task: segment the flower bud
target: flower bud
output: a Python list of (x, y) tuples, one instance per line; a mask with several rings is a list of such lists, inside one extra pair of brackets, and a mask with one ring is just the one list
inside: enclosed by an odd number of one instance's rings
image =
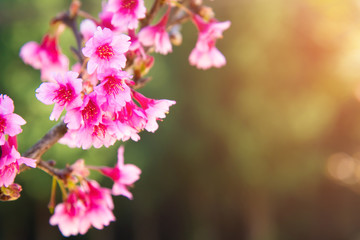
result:
[(214, 18), (215, 15), (213, 9), (210, 7), (205, 6), (201, 6), (200, 11), (199, 9), (199, 14), (205, 21), (209, 21), (209, 20)]
[(22, 189), (21, 185), (14, 183), (6, 187), (1, 187), (0, 192), (0, 201), (11, 201), (16, 200), (20, 197), (20, 193), (22, 190)]
[(181, 26), (180, 25), (176, 25), (170, 30), (169, 34), (171, 43), (176, 46), (178, 46), (182, 44), (182, 33), (181, 35), (180, 30)]

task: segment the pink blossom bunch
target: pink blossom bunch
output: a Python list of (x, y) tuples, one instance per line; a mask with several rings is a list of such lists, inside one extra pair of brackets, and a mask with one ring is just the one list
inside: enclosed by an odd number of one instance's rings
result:
[(20, 154), (17, 150), (17, 142), (16, 135), (22, 132), (21, 125), (23, 125), (27, 122), (20, 116), (14, 113), (14, 106), (13, 101), (9, 96), (0, 94), (0, 158), (0, 187), (4, 186), (7, 187), (14, 183), (14, 180), (20, 169), (20, 165), (24, 164), (30, 167), (36, 167), (36, 163), (34, 159), (23, 157), (22, 158)]
[(124, 164), (124, 159), (123, 155), (124, 149), (122, 145), (118, 151), (118, 162), (115, 168), (103, 167), (92, 167), (92, 169), (96, 169), (113, 180), (114, 184), (112, 191), (109, 189), (101, 187), (95, 180), (86, 180), (89, 175), (89, 167), (84, 164), (84, 160), (80, 159), (71, 166), (72, 172), (67, 181), (72, 183), (72, 187), (63, 202), (58, 204), (55, 208), (55, 212), (50, 219), (50, 225), (57, 225), (64, 236), (84, 234), (92, 227), (98, 229), (102, 229), (110, 224), (110, 222), (115, 221), (115, 217), (112, 212), (114, 207), (111, 195), (123, 195), (132, 200), (132, 194), (127, 189), (138, 180), (141, 170), (133, 164)]
[(104, 226), (108, 226), (110, 222), (116, 220), (112, 212), (113, 208), (114, 208), (110, 190), (101, 187), (96, 181), (93, 180), (89, 181), (82, 181), (82, 185), (77, 187), (71, 191), (63, 203), (61, 203), (56, 206), (54, 214), (50, 217), (50, 225), (57, 225), (64, 236), (67, 236), (81, 234), (85, 234), (89, 229), (92, 226), (98, 229), (103, 229)]
[[(62, 121), (51, 134), (45, 135), (39, 145), (35, 144), (34, 148), (38, 151), (35, 160), (21, 156), (17, 150), (16, 135), (22, 131), (21, 126), (26, 123), (19, 115), (15, 114), (12, 100), (5, 95), (0, 95), (0, 186), (8, 191), (7, 199), (17, 199), (22, 187), (14, 184), (14, 179), (20, 171), (20, 165), (24, 164), (30, 167), (38, 167), (54, 177), (54, 181), (49, 208), (55, 212), (50, 219), (50, 224), (58, 227), (64, 236), (84, 234), (92, 227), (102, 229), (116, 219), (113, 213), (114, 205), (111, 197), (121, 195), (133, 200), (130, 189), (140, 177), (141, 171), (136, 165), (124, 163), (124, 147), (118, 148), (118, 159), (114, 167), (102, 166), (89, 166), (81, 159), (63, 169), (57, 169), (54, 162), (46, 162), (40, 157), (51, 145), (57, 142), (73, 147), (87, 149), (113, 146), (117, 141), (139, 140), (141, 131), (155, 132), (159, 127), (158, 122), (164, 120), (171, 106), (177, 103), (173, 100), (148, 98), (137, 90), (144, 86), (150, 79), (147, 75), (154, 64), (153, 52), (165, 55), (173, 51), (173, 45), (180, 45), (182, 37), (180, 31), (181, 24), (191, 19), (199, 32), (198, 40), (189, 57), (190, 64), (202, 69), (224, 66), (226, 62), (225, 58), (215, 46), (217, 39), (222, 38), (222, 32), (229, 28), (230, 22), (219, 22), (212, 17), (203, 16), (202, 1), (153, 1), (153, 5), (149, 11), (145, 8), (144, 0), (105, 0), (98, 19), (80, 9), (80, 1), (72, 1), (69, 11), (61, 13), (51, 21), (50, 30), (44, 37), (41, 43), (29, 42), (20, 49), (20, 56), (24, 62), (41, 71), (41, 79), (45, 81), (35, 90), (37, 99), (47, 105), (54, 105), (49, 119)], [(69, 27), (75, 36), (77, 47), (71, 49), (78, 60), (69, 71), (69, 59), (60, 51), (59, 38), (65, 27)], [(113, 181), (112, 189), (105, 188), (90, 178), (90, 170), (96, 170)], [(62, 190), (63, 201), (56, 205), (56, 182)], [(78, 28), (77, 24), (79, 17), (84, 18)], [(154, 25), (154, 19), (160, 19)], [(41, 145), (44, 140), (48, 145)]]

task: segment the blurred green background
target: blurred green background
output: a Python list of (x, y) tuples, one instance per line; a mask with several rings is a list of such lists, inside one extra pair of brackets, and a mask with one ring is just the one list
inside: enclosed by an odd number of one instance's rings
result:
[[(139, 166), (143, 172), (133, 191), (134, 201), (114, 196), (116, 221), (102, 231), (91, 229), (87, 235), (69, 239), (125, 239), (148, 240), (167, 239), (212, 240), (234, 239), (257, 240), (302, 240), (307, 239), (360, 240), (360, 0), (218, 0), (203, 2), (215, 9), (219, 21), (231, 20), (232, 26), (216, 44), (229, 61), (224, 68), (201, 71), (189, 65), (188, 56), (196, 41), (197, 33), (191, 23), (185, 24), (183, 31), (184, 43), (167, 56), (156, 55), (155, 65), (149, 74), (154, 79), (140, 91), (150, 98), (176, 100), (177, 104), (170, 109), (170, 113), (155, 134), (142, 132), (140, 142), (125, 142), (125, 161)], [(0, 0), (0, 93), (9, 95), (15, 101), (15, 112), (24, 117), (27, 122), (18, 138), (20, 151), (24, 152), (55, 124), (48, 119), (53, 106), (45, 106), (36, 100), (34, 92), (40, 83), (39, 72), (22, 63), (18, 55), (20, 47), (28, 41), (39, 41), (47, 30), (49, 20), (59, 12), (67, 9), (70, 1), (22, 0)], [(47, 207), (50, 192), (51, 178), (38, 169), (26, 171), (15, 180), (23, 186), (22, 196), (18, 201), (0, 203), (0, 239), (63, 239), (58, 229), (48, 224), (49, 214)], [(90, 164), (112, 166), (116, 161), (117, 144), (113, 147), (84, 151), (56, 145), (43, 158), (56, 160), (61, 167), (82, 157)], [(83, 9), (95, 15), (100, 11), (101, 1), (83, 0)], [(69, 53), (69, 46), (74, 45), (74, 39), (67, 30), (61, 38), (63, 52)], [(94, 175), (105, 186), (111, 187), (111, 182)], [(145, 0), (147, 5), (153, 2)]]

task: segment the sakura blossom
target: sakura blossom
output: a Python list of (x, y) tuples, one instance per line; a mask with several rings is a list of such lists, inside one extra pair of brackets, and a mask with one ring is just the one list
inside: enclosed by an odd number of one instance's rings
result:
[(3, 145), (5, 142), (5, 135), (14, 136), (22, 132), (21, 125), (24, 125), (26, 122), (22, 117), (14, 113), (14, 104), (12, 99), (6, 95), (0, 94), (0, 145)]
[(86, 125), (88, 126), (93, 125), (97, 125), (101, 120), (102, 116), (102, 112), (100, 106), (104, 99), (98, 98), (97, 94), (94, 91), (90, 94), (85, 96), (83, 102), (83, 103), (80, 107), (76, 108), (74, 108), (68, 111), (65, 116), (64, 121), (69, 129), (77, 129), (82, 125)]
[(17, 150), (17, 143), (16, 136), (12, 137), (10, 136), (6, 142), (1, 146), (0, 167), (0, 186), (8, 187), (13, 183), (16, 176), (19, 172), (19, 168), (21, 164), (24, 164), (35, 169), (36, 165), (36, 161), (34, 159), (23, 157), (22, 158), (20, 154)]
[(109, 1), (106, 7), (106, 10), (114, 13), (113, 17), (111, 21), (111, 24), (117, 27), (121, 31), (125, 31), (129, 29), (134, 29), (138, 27), (138, 20), (144, 18), (146, 13), (146, 9), (143, 0), (109, 0)]
[(49, 223), (54, 226), (58, 225), (59, 229), (64, 236), (67, 237), (71, 235), (84, 234), (87, 232), (90, 226), (87, 223), (86, 225), (82, 222), (84, 214), (86, 208), (83, 202), (80, 201), (75, 191), (74, 191), (69, 194), (67, 198), (64, 202), (59, 204), (55, 207), (54, 214), (50, 218)]
[(151, 99), (147, 98), (141, 94), (135, 91), (133, 91), (133, 95), (135, 99), (139, 102), (141, 106), (145, 111), (147, 118), (147, 122), (145, 126), (145, 129), (150, 132), (155, 132), (158, 128), (157, 120), (163, 119), (167, 116), (164, 114), (169, 112), (169, 107), (175, 104), (176, 102), (172, 100), (163, 99), (159, 100)]
[(85, 46), (82, 50), (83, 54), (87, 57), (89, 57), (89, 60), (87, 64), (87, 70), (90, 75), (96, 70), (98, 74), (99, 73), (105, 72), (107, 69), (112, 68), (120, 70), (125, 67), (126, 59), (125, 54), (128, 50), (130, 45), (130, 37), (126, 35), (122, 34), (114, 34), (110, 29), (106, 28), (97, 27), (93, 37), (86, 42)]
[(166, 13), (162, 18), (156, 25), (144, 27), (139, 33), (139, 41), (145, 46), (154, 46), (155, 48), (155, 52), (157, 52), (165, 55), (170, 52), (172, 52), (172, 48), (168, 32), (166, 30), (166, 26), (169, 16), (170, 10), (171, 8), (169, 7), (167, 12)]
[(102, 188), (94, 179), (90, 181), (86, 181), (82, 184), (85, 190), (82, 199), (86, 207), (84, 214), (83, 220), (83, 224), (95, 227), (95, 228), (100, 230), (109, 225), (111, 221), (115, 221), (115, 217), (112, 211), (114, 206), (111, 195), (111, 190), (106, 188)]
[(115, 217), (112, 212), (113, 207), (114, 208), (110, 189), (102, 188), (95, 180), (87, 181), (84, 180), (81, 185), (72, 190), (64, 202), (57, 205), (54, 212), (49, 221), (51, 225), (57, 225), (64, 236), (76, 235), (81, 234), (85, 234), (89, 229), (92, 226), (98, 229), (103, 229), (104, 226), (108, 226), (111, 221), (115, 221)]
[(114, 168), (105, 167), (101, 168), (101, 172), (106, 176), (112, 179), (114, 183), (112, 190), (112, 195), (122, 195), (130, 199), (134, 198), (132, 194), (128, 189), (131, 185), (139, 179), (139, 175), (141, 174), (141, 170), (136, 166), (132, 164), (124, 164), (124, 148), (122, 145), (118, 150), (118, 162)]
[(98, 86), (95, 87), (94, 91), (101, 97), (105, 99), (105, 101), (101, 107), (107, 111), (113, 112), (120, 111), (125, 104), (131, 100), (131, 92), (129, 87), (126, 83), (126, 80), (128, 80), (132, 77), (128, 73), (124, 71), (119, 71), (114, 69), (110, 69), (105, 72), (97, 75), (101, 82)]
[(58, 44), (58, 40), (56, 36), (51, 36), (50, 34), (46, 34), (40, 44), (32, 41), (27, 43), (21, 48), (20, 52), (20, 56), (25, 63), (31, 65), (33, 68), (41, 70), (41, 79), (45, 81), (53, 81), (53, 73), (64, 73), (68, 71), (69, 65), (69, 61), (67, 57), (63, 54), (61, 52)]
[(42, 83), (38, 89), (36, 89), (36, 95), (37, 99), (47, 105), (54, 104), (54, 108), (50, 116), (50, 120), (58, 120), (64, 108), (68, 110), (78, 107), (82, 105), (82, 100), (81, 96), (82, 88), (82, 79), (78, 78), (79, 74), (75, 72), (69, 71), (64, 76), (58, 75), (55, 76), (55, 82), (46, 83)]
[(215, 47), (216, 40), (222, 37), (222, 32), (230, 27), (230, 21), (221, 22), (217, 22), (214, 18), (207, 23), (198, 15), (194, 15), (192, 19), (199, 31), (198, 39), (195, 47), (190, 54), (189, 59), (190, 64), (204, 70), (213, 67), (221, 67), (226, 64), (226, 60), (222, 53)]

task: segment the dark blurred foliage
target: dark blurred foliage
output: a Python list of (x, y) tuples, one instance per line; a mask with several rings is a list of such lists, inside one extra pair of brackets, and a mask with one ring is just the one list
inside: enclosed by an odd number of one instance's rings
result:
[[(214, 8), (219, 21), (231, 20), (232, 24), (217, 45), (227, 58), (228, 64), (224, 68), (204, 71), (189, 66), (187, 58), (196, 41), (197, 32), (190, 22), (183, 27), (184, 44), (168, 56), (156, 55), (155, 67), (148, 74), (154, 78), (140, 91), (150, 98), (177, 100), (155, 134), (142, 132), (140, 142), (125, 142), (125, 161), (138, 165), (143, 172), (133, 191), (134, 200), (130, 201), (123, 197), (114, 197), (116, 221), (102, 231), (91, 229), (87, 235), (68, 239), (180, 239), (208, 240), (239, 239), (259, 240), (278, 239), (301, 240), (305, 239), (352, 240), (360, 239), (360, 173), (359, 169), (360, 117), (360, 2), (356, 0), (343, 1), (331, 0), (219, 0), (203, 2)], [(70, 1), (20, 0), (0, 0), (0, 92), (8, 95), (15, 100), (15, 111), (28, 121), (18, 139), (20, 151), (25, 151), (55, 124), (48, 119), (52, 106), (45, 106), (35, 99), (34, 91), (40, 85), (39, 72), (23, 64), (18, 55), (20, 47), (28, 41), (39, 41), (47, 30), (49, 20), (59, 12), (66, 9)], [(0, 204), (0, 239), (62, 239), (58, 229), (48, 224), (49, 214), (47, 207), (50, 192), (51, 178), (39, 170), (29, 170), (18, 176), (16, 181), (24, 187), (20, 200)], [(113, 147), (85, 151), (56, 145), (43, 158), (56, 160), (61, 167), (82, 158), (94, 165), (114, 165), (118, 143)], [(100, 9), (101, 1), (83, 0), (83, 8), (95, 15)], [(70, 55), (69, 46), (74, 45), (74, 39), (67, 30), (61, 39), (63, 51)], [(110, 188), (111, 182), (96, 175), (97, 180)]]

